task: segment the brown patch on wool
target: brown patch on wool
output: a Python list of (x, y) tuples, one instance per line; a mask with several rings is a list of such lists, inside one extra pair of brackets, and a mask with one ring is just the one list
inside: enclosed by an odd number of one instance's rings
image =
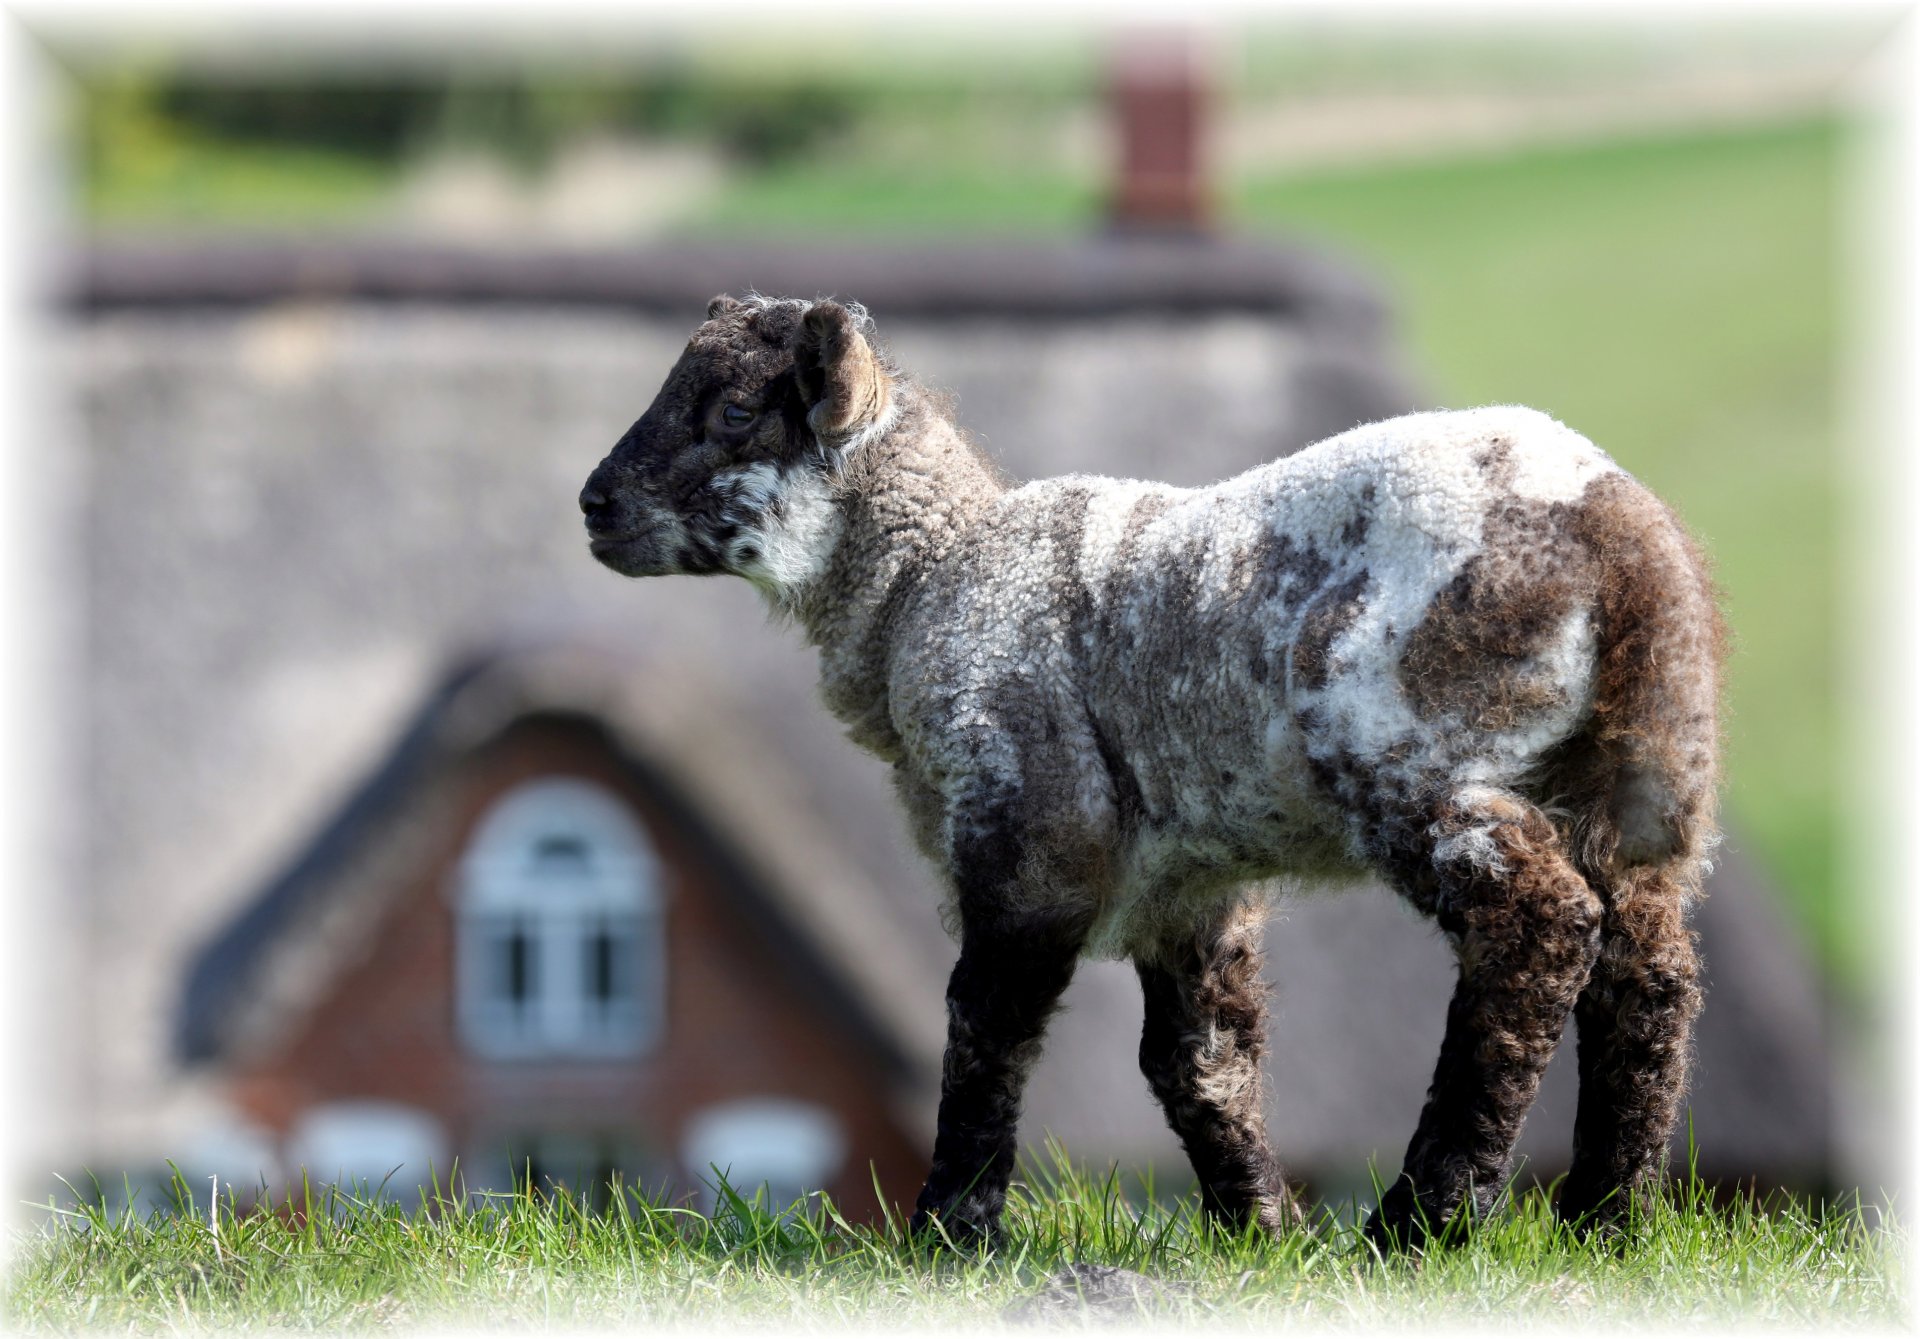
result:
[(1600, 952), (1602, 903), (1561, 852), (1558, 834), (1541, 810), (1515, 796), (1495, 796), (1469, 806), (1453, 801), (1442, 807), (1426, 830), (1422, 852), (1408, 854), (1435, 872), (1437, 917), (1455, 943), (1460, 973), (1433, 1082), (1401, 1173), (1366, 1226), (1369, 1238), (1384, 1247), (1417, 1248), (1460, 1216), (1481, 1217), (1492, 1209), (1507, 1179), (1514, 1143), (1571, 1012)]
[(1311, 601), (1304, 615), (1293, 647), (1292, 666), (1295, 682), (1315, 691), (1325, 688), (1329, 676), (1332, 644), (1353, 625), (1365, 609), (1364, 593), (1369, 579), (1369, 572), (1363, 568), (1336, 585), (1323, 591)]
[(1377, 492), (1375, 485), (1369, 481), (1360, 489), (1357, 505), (1352, 515), (1343, 523), (1339, 538), (1340, 546), (1347, 551), (1355, 551), (1364, 543), (1371, 528)]
[(1256, 905), (1242, 904), (1190, 938), (1135, 960), (1143, 993), (1144, 1021), (1139, 1053), (1141, 1069), (1199, 1177), (1204, 1207), (1213, 1216), (1234, 1229), (1254, 1222), (1273, 1232), (1300, 1222), (1301, 1212), (1266, 1141), (1261, 1063), (1265, 1048), (1266, 987), (1262, 975), (1262, 915)]
[[(1234, 554), (1228, 585), (1243, 592), (1244, 605), (1261, 610), (1263, 617), (1287, 618), (1285, 611), (1297, 606), (1300, 601), (1325, 598), (1318, 593), (1334, 570), (1333, 563), (1310, 543), (1297, 543), (1293, 537), (1285, 534), (1267, 538)], [(1270, 650), (1263, 640), (1250, 647), (1248, 663), (1251, 681), (1262, 685), (1274, 681), (1284, 665), (1285, 648)], [(1336, 637), (1344, 625), (1331, 633)]]
[(1275, 602), (1316, 590), (1326, 581), (1334, 569), (1332, 562), (1311, 544), (1298, 543), (1290, 536), (1282, 534), (1269, 539), (1258, 546), (1253, 555), (1257, 565), (1252, 592), (1256, 600), (1262, 603)]
[(1081, 554), (1093, 492), (1087, 487), (1062, 488), (1055, 506), (1048, 515), (1044, 532), (1049, 563), (1047, 584), (1052, 601), (1064, 614), (1061, 632), (1075, 657), (1083, 653), (1091, 634), (1094, 615), (1093, 593), (1081, 569)]
[[(1598, 653), (1589, 724), (1557, 752), (1538, 789), (1574, 816), (1568, 824), (1580, 868), (1595, 876), (1617, 862), (1639, 866), (1702, 850), (1712, 840), (1718, 749), (1718, 701), (1728, 638), (1705, 560), (1678, 520), (1650, 491), (1623, 473), (1595, 478), (1575, 504), (1507, 500), (1488, 514), (1482, 550), (1431, 603), (1404, 645), (1398, 671), (1411, 703), (1425, 719), (1453, 718), (1482, 732), (1511, 729), (1561, 702), (1562, 687), (1538, 661), (1571, 616), (1583, 609), (1593, 618)], [(1489, 447), (1484, 467), (1496, 471), (1502, 457)]]
[(1117, 642), (1134, 638), (1116, 611), (1130, 607), (1140, 601), (1143, 575), (1139, 570), (1139, 553), (1147, 528), (1172, 506), (1172, 498), (1167, 493), (1147, 493), (1135, 500), (1122, 524), (1107, 582), (1101, 596), (1101, 603), (1110, 612), (1097, 629), (1102, 638)]
[(1172, 498), (1166, 493), (1146, 493), (1137, 499), (1129, 510), (1117, 546), (1114, 566), (1116, 571), (1123, 570), (1123, 565), (1136, 557), (1145, 531), (1150, 524), (1164, 514), (1172, 505)]
[(1504, 436), (1496, 436), (1489, 439), (1486, 445), (1474, 454), (1473, 463), (1493, 490), (1499, 492), (1509, 492), (1517, 476), (1517, 466), (1514, 460), (1512, 442)]
[(1482, 549), (1435, 598), (1406, 640), (1399, 664), (1400, 678), (1416, 711), (1425, 719), (1456, 718), (1477, 731), (1506, 731), (1560, 702), (1563, 693), (1552, 670), (1538, 662), (1575, 612), (1591, 603), (1596, 583), (1594, 554), (1582, 546), (1568, 543), (1569, 510), (1563, 505), (1508, 498), (1487, 514)]

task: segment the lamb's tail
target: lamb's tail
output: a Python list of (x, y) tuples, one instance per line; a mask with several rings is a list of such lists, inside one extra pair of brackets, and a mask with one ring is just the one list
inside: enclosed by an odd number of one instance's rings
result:
[(1643, 486), (1622, 473), (1597, 480), (1581, 506), (1582, 538), (1599, 558), (1598, 648), (1592, 717), (1582, 734), (1569, 790), (1574, 856), (1589, 876), (1610, 884), (1639, 868), (1683, 864), (1689, 884), (1704, 874), (1707, 856), (1717, 840), (1716, 811), (1721, 673), (1728, 638), (1704, 556), (1672, 512)]

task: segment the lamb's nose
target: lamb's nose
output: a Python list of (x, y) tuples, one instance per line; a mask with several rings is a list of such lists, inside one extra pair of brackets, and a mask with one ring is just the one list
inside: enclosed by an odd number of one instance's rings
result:
[(581, 491), (578, 501), (581, 511), (589, 517), (602, 510), (608, 505), (609, 498), (598, 488), (590, 484)]

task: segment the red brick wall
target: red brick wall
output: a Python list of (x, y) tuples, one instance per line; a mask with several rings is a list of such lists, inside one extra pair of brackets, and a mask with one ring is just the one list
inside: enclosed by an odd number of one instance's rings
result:
[[(560, 722), (526, 722), (477, 754), (459, 778), (455, 820), (432, 842), (433, 857), (408, 877), (364, 959), (343, 966), (325, 997), (275, 1053), (231, 1072), (235, 1098), (259, 1119), (283, 1133), (304, 1108), (319, 1102), (373, 1098), (405, 1103), (436, 1115), (460, 1152), (532, 1133), (627, 1131), (648, 1156), (631, 1173), (651, 1185), (667, 1175), (681, 1191), (694, 1186), (676, 1160), (686, 1122), (704, 1106), (737, 1098), (777, 1096), (810, 1102), (836, 1114), (848, 1139), (847, 1164), (829, 1190), (849, 1214), (874, 1212), (873, 1171), (890, 1202), (910, 1205), (926, 1166), (924, 1146), (886, 1110), (883, 1077), (873, 1055), (817, 1000), (760, 929), (737, 909), (693, 847), (592, 734)], [(602, 1061), (498, 1061), (470, 1054), (455, 1029), (452, 869), (481, 817), (503, 794), (526, 781), (551, 774), (595, 781), (627, 802), (653, 841), (663, 866), (668, 986), (664, 1036), (637, 1059)]]

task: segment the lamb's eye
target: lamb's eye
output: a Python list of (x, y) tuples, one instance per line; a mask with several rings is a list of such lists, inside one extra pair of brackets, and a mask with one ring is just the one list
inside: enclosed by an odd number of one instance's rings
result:
[(742, 427), (752, 422), (755, 417), (753, 412), (741, 406), (733, 404), (727, 404), (722, 411), (722, 419), (725, 424), (732, 427)]

